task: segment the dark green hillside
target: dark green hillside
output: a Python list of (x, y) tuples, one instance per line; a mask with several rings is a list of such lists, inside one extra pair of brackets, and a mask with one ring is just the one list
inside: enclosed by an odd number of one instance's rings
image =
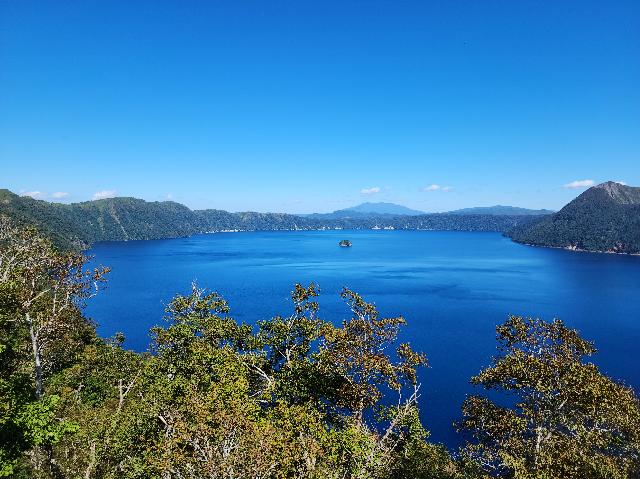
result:
[(238, 229), (238, 219), (236, 214), (222, 210), (210, 209), (205, 210), (195, 210), (193, 212), (198, 221), (200, 228), (197, 232), (209, 232), (229, 230), (233, 230)]
[(503, 232), (521, 224), (526, 224), (536, 217), (528, 215), (521, 216), (515, 215), (488, 215), (484, 214), (470, 215), (457, 215), (445, 213), (443, 214), (434, 214), (397, 218), (399, 229), (437, 230), (454, 231), (486, 231)]
[(56, 244), (63, 247), (78, 246), (86, 246), (97, 241), (149, 239), (183, 236), (200, 231), (200, 222), (198, 217), (185, 206), (172, 202), (149, 202), (133, 198), (114, 198), (71, 204), (51, 203), (17, 195), (7, 190), (0, 190), (0, 212), (12, 218), (20, 224), (33, 225), (53, 239)]
[(515, 241), (534, 245), (548, 246), (593, 251), (601, 251), (623, 253), (640, 253), (640, 188), (627, 186), (613, 182), (607, 182), (590, 188), (555, 214), (538, 219), (530, 224), (514, 228), (509, 234)]
[(185, 206), (174, 202), (147, 202), (143, 200), (132, 198), (111, 198), (101, 200), (85, 202), (71, 205), (81, 222), (77, 225), (82, 231), (88, 242), (111, 240), (138, 240), (184, 236), (191, 234), (199, 229), (199, 221), (196, 215)]
[(59, 246), (83, 246), (87, 243), (82, 232), (78, 230), (73, 208), (69, 205), (54, 203), (19, 196), (6, 189), (0, 189), (0, 213), (9, 217), (17, 224), (34, 226), (51, 239)]
[(313, 229), (313, 226), (303, 218), (295, 215), (275, 213), (240, 212), (242, 213), (235, 213), (238, 223), (237, 229), (250, 231), (259, 230), (286, 230)]

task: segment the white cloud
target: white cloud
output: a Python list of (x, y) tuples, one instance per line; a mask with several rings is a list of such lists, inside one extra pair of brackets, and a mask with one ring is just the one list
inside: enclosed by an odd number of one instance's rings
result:
[(563, 185), (564, 188), (575, 189), (583, 188), (587, 188), (592, 186), (595, 184), (594, 180), (590, 179), (587, 179), (583, 180), (576, 180), (569, 183)]
[(423, 188), (422, 189), (423, 192), (430, 192), (437, 191), (448, 192), (450, 191), (454, 188), (450, 186), (443, 186), (436, 184), (432, 184)]
[(381, 190), (381, 188), (376, 186), (374, 187), (361, 189), (360, 193), (364, 195), (371, 195), (379, 193)]
[(27, 196), (36, 199), (41, 199), (46, 195), (40, 191), (23, 191), (25, 192), (21, 192), (21, 196)]
[(626, 182), (618, 180), (616, 180), (615, 183), (617, 183), (621, 185), (626, 186), (627, 184)]
[(67, 192), (54, 192), (51, 196), (52, 198), (59, 199), (67, 198), (69, 195), (69, 193)]
[(104, 199), (108, 198), (112, 198), (116, 195), (116, 191), (114, 190), (102, 190), (95, 193), (94, 194), (92, 198), (94, 200)]

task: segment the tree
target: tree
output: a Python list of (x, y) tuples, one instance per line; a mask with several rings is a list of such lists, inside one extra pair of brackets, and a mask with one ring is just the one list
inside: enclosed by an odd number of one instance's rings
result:
[(317, 317), (319, 306), (316, 299), (319, 295), (318, 287), (311, 283), (307, 288), (297, 283), (291, 293), (293, 312), (288, 316), (277, 316), (268, 320), (257, 321), (258, 329), (252, 354), (244, 356), (248, 365), (255, 374), (255, 383), (263, 401), (270, 402), (282, 400), (290, 404), (303, 404), (309, 402), (319, 402), (330, 386), (330, 378), (321, 372), (314, 361), (313, 349), (316, 347), (321, 334), (321, 328), (326, 323)]
[(45, 379), (73, 362), (75, 354), (94, 336), (94, 328), (80, 313), (81, 304), (91, 293), (91, 288), (102, 281), (107, 270), (102, 267), (90, 272), (82, 270), (86, 259), (78, 253), (60, 253), (33, 229), (16, 228), (5, 217), (0, 217), (0, 370), (0, 394), (3, 406), (0, 410), (0, 474), (15, 474), (19, 458), (24, 451), (32, 451), (31, 458), (36, 471), (47, 470), (56, 476), (58, 467), (50, 448), (65, 434), (78, 428), (73, 422), (57, 419), (55, 413), (60, 398), (56, 395), (45, 395)]
[[(327, 323), (322, 326), (322, 339), (317, 356), (318, 366), (336, 387), (326, 399), (335, 407), (334, 412), (346, 428), (367, 439), (357, 448), (363, 451), (359, 454), (352, 454), (349, 467), (354, 477), (380, 477), (384, 474), (394, 477), (404, 477), (403, 469), (408, 463), (425, 461), (425, 470), (434, 475), (422, 477), (445, 477), (447, 473), (431, 459), (438, 456), (447, 463), (448, 455), (426, 442), (428, 433), (421, 424), (418, 407), (419, 387), (417, 380), (417, 369), (427, 365), (426, 355), (412, 350), (408, 343), (397, 344), (399, 329), (406, 323), (403, 317), (381, 318), (374, 304), (368, 303), (358, 294), (346, 288), (341, 293), (353, 316), (337, 327)], [(396, 345), (395, 357), (386, 352)], [(396, 400), (392, 400), (391, 394), (395, 394)], [(368, 412), (370, 424), (366, 420)]]
[(541, 320), (511, 316), (505, 323), (497, 328), (499, 351), (492, 365), (471, 379), (473, 384), (510, 395), (512, 406), (502, 406), (487, 398), (475, 395), (468, 398), (462, 408), (463, 418), (458, 427), (469, 436), (462, 457), (479, 472), (494, 476), (522, 479), (571, 478), (635, 478), (640, 471), (640, 402), (631, 389), (608, 378), (593, 364), (584, 360), (596, 352), (593, 344), (581, 338), (576, 331), (568, 328), (559, 320), (545, 322)]
[(289, 477), (329, 477), (328, 460), (321, 460), (331, 433), (325, 429), (321, 413), (308, 404), (293, 406), (279, 400), (263, 401), (264, 395), (255, 393), (261, 389), (262, 380), (255, 372), (256, 356), (266, 357), (260, 350), (260, 342), (248, 326), (239, 324), (228, 316), (229, 308), (220, 296), (193, 285), (190, 294), (174, 297), (167, 309), (168, 326), (154, 329), (154, 355), (145, 359), (140, 376), (127, 397), (111, 435), (110, 448), (102, 458), (96, 472), (110, 464), (112, 468), (102, 469), (103, 477), (216, 477), (225, 478), (248, 477), (282, 478)]
[(342, 327), (338, 328), (328, 323), (323, 326), (323, 341), (319, 356), (319, 360), (324, 369), (338, 375), (342, 381), (336, 403), (337, 407), (345, 407), (352, 412), (357, 422), (362, 423), (364, 411), (378, 402), (382, 397), (386, 389), (397, 392), (400, 396), (407, 386), (413, 390), (409, 399), (413, 403), (417, 398), (417, 368), (427, 364), (426, 355), (413, 351), (407, 343), (399, 344), (396, 349), (396, 362), (385, 351), (397, 341), (399, 328), (406, 323), (403, 317), (380, 318), (377, 310), (373, 304), (367, 302), (358, 294), (345, 288), (341, 294), (353, 314), (351, 319), (343, 321)]
[[(90, 270), (83, 269), (87, 259), (82, 254), (75, 252), (58, 252), (50, 241), (41, 236), (32, 228), (23, 229), (12, 226), (8, 219), (1, 217), (0, 222), (0, 279), (4, 285), (15, 293), (16, 303), (16, 314), (15, 321), (27, 329), (31, 345), (33, 365), (35, 391), (38, 398), (43, 396), (43, 375), (47, 368), (55, 369), (54, 354), (45, 357), (48, 352), (53, 353), (62, 338), (74, 332), (86, 325), (86, 320), (80, 316), (80, 310), (86, 299), (93, 295), (109, 270), (103, 267)], [(44, 364), (48, 358), (50, 364)]]
[(129, 402), (138, 403), (139, 399), (132, 396), (140, 391), (136, 389), (148, 359), (146, 355), (125, 350), (123, 346), (124, 338), (123, 334), (117, 334), (114, 338), (104, 340), (97, 338), (80, 352), (75, 363), (50, 378), (47, 383), (48, 394), (53, 394), (61, 398), (56, 412), (58, 416), (74, 423), (77, 427), (76, 433), (63, 436), (55, 445), (55, 455), (60, 469), (66, 477), (82, 477), (86, 478), (105, 477), (105, 472), (117, 469), (117, 463), (113, 456), (113, 451), (118, 445), (118, 435), (122, 433), (122, 424), (126, 423), (125, 410)]
[[(404, 359), (384, 359), (387, 342), (396, 339), (391, 332), (379, 345), (377, 362), (391, 365), (381, 369), (380, 375), (393, 374), (393, 381), (381, 382), (401, 389), (407, 378), (412, 391), (407, 399), (386, 408), (377, 403), (366, 403), (372, 417), (354, 420), (354, 411), (338, 405), (346, 383), (353, 380), (352, 370), (330, 368), (327, 362), (337, 350), (337, 340), (358, 340), (352, 331), (346, 336), (334, 330), (341, 330), (318, 318), (317, 288), (296, 285), (292, 294), (293, 314), (259, 322), (256, 330), (229, 317), (229, 307), (222, 297), (193, 285), (189, 294), (176, 296), (167, 307), (167, 326), (153, 329), (153, 355), (123, 361), (123, 353), (105, 346), (87, 348), (80, 362), (57, 378), (62, 388), (73, 389), (65, 395), (66, 415), (77, 419), (81, 431), (55, 445), (69, 474), (85, 470), (85, 478), (200, 477), (233, 478), (241, 477), (282, 478), (347, 478), (370, 479), (455, 477), (453, 463), (445, 449), (426, 442), (428, 433), (421, 425), (414, 386), (416, 379), (410, 372), (412, 362), (406, 345), (398, 350)], [(360, 349), (349, 350), (342, 342), (341, 351), (357, 364), (369, 363)], [(124, 377), (126, 399), (118, 401), (117, 382)]]

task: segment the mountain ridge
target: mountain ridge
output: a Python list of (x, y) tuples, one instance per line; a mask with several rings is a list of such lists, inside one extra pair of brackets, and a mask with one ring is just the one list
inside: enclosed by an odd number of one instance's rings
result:
[(605, 182), (592, 187), (599, 190), (604, 190), (611, 199), (619, 204), (640, 205), (640, 187), (633, 187), (618, 182), (610, 181)]
[(532, 216), (550, 214), (555, 211), (543, 209), (537, 210), (519, 207), (499, 205), (484, 207), (472, 207), (438, 213), (429, 213), (409, 208), (399, 204), (382, 202), (374, 203), (367, 202), (352, 207), (336, 210), (330, 213), (315, 213), (299, 215), (300, 216), (324, 219), (331, 219), (353, 217), (378, 216), (415, 216), (431, 214), (474, 215), (523, 216), (528, 215)]
[(500, 205), (493, 205), (495, 206), (481, 207), (472, 207), (449, 211), (448, 214), (482, 214), (505, 215), (545, 215), (554, 213), (554, 211), (545, 209), (538, 209), (538, 210), (519, 207)]
[(409, 208), (405, 206), (388, 202), (378, 202), (374, 203), (370, 202), (366, 202), (355, 206), (335, 211), (333, 213), (344, 212), (355, 212), (359, 213), (382, 214), (382, 215), (387, 214), (399, 216), (406, 215), (414, 216), (426, 214), (426, 212)]

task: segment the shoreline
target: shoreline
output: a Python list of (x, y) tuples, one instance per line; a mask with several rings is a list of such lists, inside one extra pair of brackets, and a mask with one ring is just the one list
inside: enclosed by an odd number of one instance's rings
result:
[(611, 251), (595, 250), (591, 250), (574, 247), (562, 246), (556, 246), (544, 245), (521, 242), (515, 240), (510, 238), (512, 242), (526, 246), (533, 247), (544, 248), (557, 249), (574, 252), (581, 253), (588, 253), (607, 254), (625, 256), (640, 256), (640, 252), (638, 253), (631, 253)]

